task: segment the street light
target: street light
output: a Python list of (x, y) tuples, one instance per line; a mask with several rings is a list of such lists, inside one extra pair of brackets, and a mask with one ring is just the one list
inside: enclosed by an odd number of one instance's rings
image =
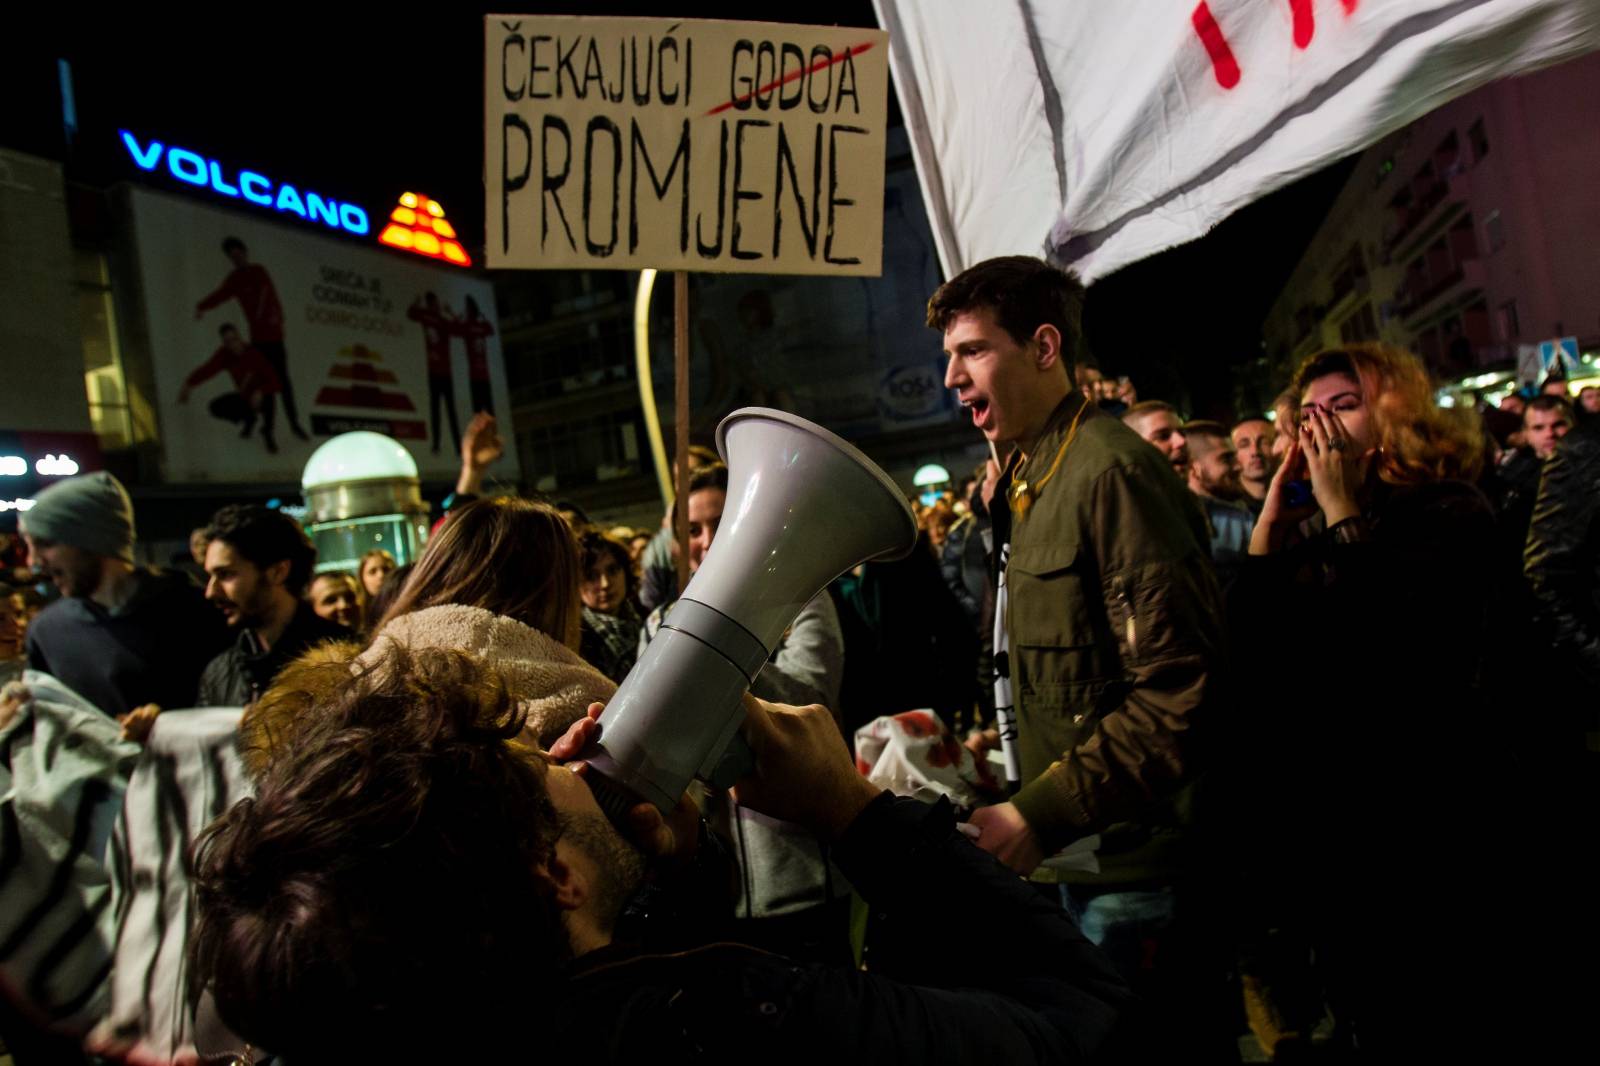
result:
[(370, 431), (354, 431), (330, 439), (315, 451), (303, 470), (302, 487), (312, 520), (306, 529), (318, 551), (317, 572), (354, 569), (365, 552), (375, 548), (387, 549), (401, 566), (414, 559), (427, 539), (429, 507), (421, 498), (417, 464), (407, 449), (391, 437)]

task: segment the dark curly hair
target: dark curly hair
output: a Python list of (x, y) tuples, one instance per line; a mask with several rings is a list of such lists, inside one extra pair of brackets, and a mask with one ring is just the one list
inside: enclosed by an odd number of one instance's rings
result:
[(391, 648), (374, 666), (354, 673), (348, 662), (306, 666), (296, 677), (301, 713), (283, 716), (253, 797), (240, 802), (209, 827), (195, 848), (194, 877), (198, 918), (188, 947), (192, 998), (209, 987), (222, 1020), (250, 1043), (297, 1061), (354, 1061), (397, 1054), (396, 1061), (413, 1061), (421, 1040), (446, 1039), (454, 1051), (487, 1046), (547, 990), (572, 951), (564, 923), (537, 870), (549, 862), (562, 824), (546, 790), (544, 762), (516, 739), (525, 719), (492, 668), (458, 651)]
[(1041, 325), (1053, 325), (1062, 337), (1062, 364), (1071, 372), (1072, 365), (1087, 357), (1082, 328), (1085, 287), (1074, 273), (1030, 256), (1005, 256), (982, 261), (942, 284), (928, 301), (926, 325), (943, 332), (956, 315), (981, 308), (991, 309), (996, 323), (1019, 345), (1030, 340)]
[(295, 597), (303, 596), (310, 580), (317, 556), (316, 549), (299, 523), (282, 512), (258, 505), (228, 505), (217, 511), (203, 534), (208, 543), (219, 539), (258, 568), (265, 569), (286, 559), (291, 567), (284, 586)]

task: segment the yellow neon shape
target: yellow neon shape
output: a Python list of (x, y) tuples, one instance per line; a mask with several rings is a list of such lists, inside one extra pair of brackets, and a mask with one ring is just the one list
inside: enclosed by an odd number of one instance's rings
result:
[(396, 207), (391, 214), (391, 218), (394, 222), (409, 226), (414, 225), (417, 220), (416, 212), (411, 207)]
[(400, 203), (408, 208), (416, 208), (418, 205), (418, 197), (413, 192), (404, 192), (400, 198)]
[(427, 209), (430, 214), (437, 218), (443, 218), (445, 213), (441, 205), (438, 201), (429, 199), (427, 203)]
[(413, 247), (413, 239), (411, 231), (401, 226), (391, 223), (384, 231), (380, 237), (380, 242), (392, 246), (409, 249)]
[(431, 255), (437, 255), (441, 250), (441, 244), (437, 237), (431, 233), (424, 231), (418, 231), (413, 234), (414, 246), (418, 252)]
[(445, 241), (444, 248), (445, 257), (451, 261), (463, 265), (470, 265), (470, 260), (457, 241)]

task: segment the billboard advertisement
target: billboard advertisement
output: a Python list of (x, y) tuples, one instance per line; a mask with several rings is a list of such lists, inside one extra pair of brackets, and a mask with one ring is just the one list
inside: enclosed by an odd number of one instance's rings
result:
[[(386, 252), (282, 227), (260, 218), (136, 188), (128, 190), (163, 440), (166, 478), (181, 482), (297, 482), (307, 458), (327, 438), (352, 430), (375, 430), (399, 439), (416, 459), (422, 480), (453, 480), (458, 468), (458, 437), (475, 411), (490, 411), (508, 428), (511, 418), (492, 286), (484, 280)], [(515, 455), (507, 452), (502, 476), (515, 478)]]

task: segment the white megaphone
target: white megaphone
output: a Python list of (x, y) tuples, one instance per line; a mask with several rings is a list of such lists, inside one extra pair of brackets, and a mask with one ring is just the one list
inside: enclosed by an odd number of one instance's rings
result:
[(916, 545), (917, 527), (910, 505), (891, 479), (855, 447), (807, 420), (776, 410), (746, 407), (727, 416), (717, 428), (717, 447), (729, 469), (726, 503), (715, 539), (681, 597), (671, 607), (658, 632), (602, 713), (600, 741), (583, 755), (593, 772), (588, 779), (602, 808), (615, 820), (640, 799), (671, 811), (694, 777), (727, 786), (748, 765), (749, 752), (737, 734), (744, 717), (742, 698), (788, 628), (810, 600), (839, 575), (864, 560), (904, 558)]

